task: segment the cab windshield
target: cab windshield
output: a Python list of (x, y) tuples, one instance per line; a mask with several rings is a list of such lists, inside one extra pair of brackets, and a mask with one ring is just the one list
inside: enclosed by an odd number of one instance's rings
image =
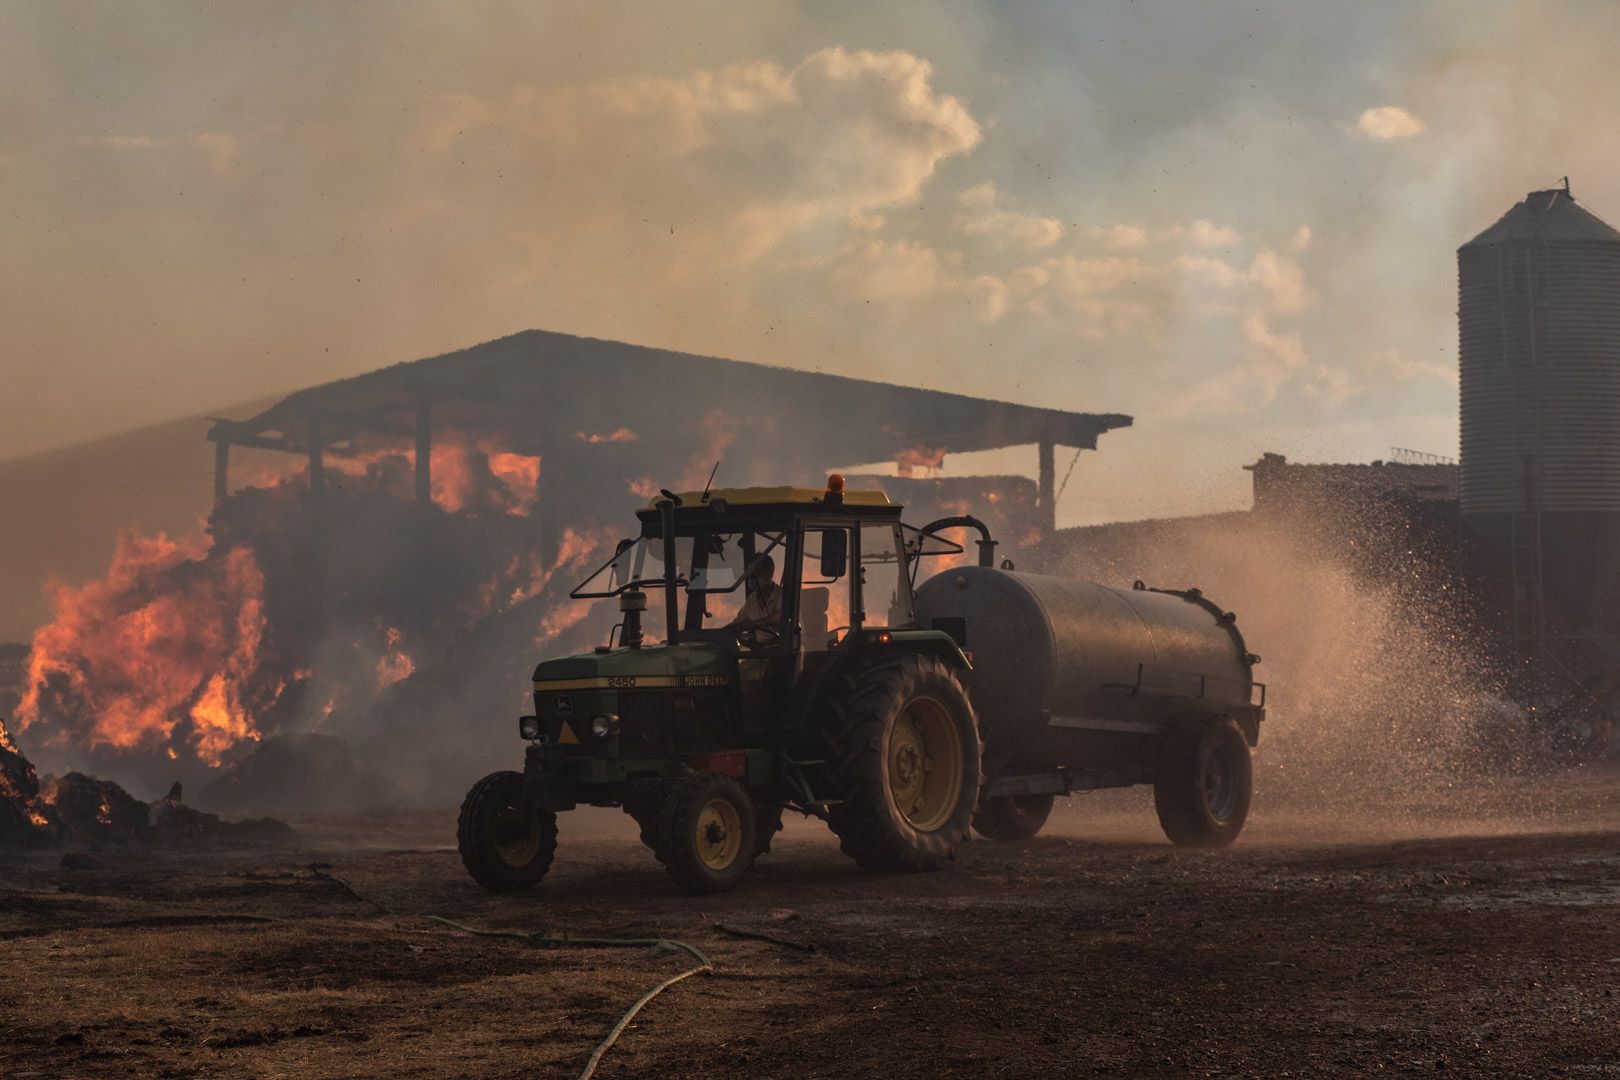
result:
[[(743, 584), (748, 568), (761, 562), (785, 542), (786, 532), (732, 532), (708, 531), (695, 535), (676, 535), (675, 583), (690, 593), (717, 594), (736, 592)], [(575, 599), (593, 599), (614, 597), (633, 588), (643, 589), (662, 588), (667, 582), (662, 537), (644, 536), (620, 541), (614, 555), (569, 594)]]

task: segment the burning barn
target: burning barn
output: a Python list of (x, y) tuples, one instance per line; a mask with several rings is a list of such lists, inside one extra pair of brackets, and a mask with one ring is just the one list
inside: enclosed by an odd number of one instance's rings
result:
[[(105, 579), (59, 594), (55, 621), (35, 635), (12, 732), (48, 764), (117, 776), (154, 793), (181, 777), (205, 806), (241, 812), (330, 801), (335, 773), (355, 802), (447, 797), (500, 741), (524, 689), (515, 660), (589, 645), (615, 616), (566, 600), (567, 590), (610, 553), (623, 521), (661, 487), (702, 487), (713, 471), (728, 486), (801, 478), (864, 465), (885, 475), (867, 478), (926, 517), (974, 510), (1016, 549), (1033, 547), (1052, 531), (1056, 448), (1094, 449), (1101, 433), (1130, 424), (1129, 416), (1067, 412), (541, 332), (528, 332), (443, 356), (401, 365), (298, 392), (246, 420), (215, 422), (215, 506), (206, 543), (126, 536)], [(946, 455), (1033, 444), (1039, 449), (1039, 477), (936, 475)]]

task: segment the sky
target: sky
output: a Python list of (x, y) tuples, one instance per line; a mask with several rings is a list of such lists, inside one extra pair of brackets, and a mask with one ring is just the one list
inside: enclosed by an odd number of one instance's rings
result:
[[(13, 0), (0, 8), (0, 460), (539, 328), (1137, 419), (1079, 460), (1058, 510), (1065, 525), (1246, 506), (1245, 464), (1272, 450), (1296, 460), (1375, 460), (1396, 447), (1456, 454), (1455, 250), (1525, 195), (1566, 177), (1589, 210), (1620, 223), (1620, 5), (1605, 2), (891, 3), (84, 3)], [(1032, 449), (945, 467), (1034, 469)]]

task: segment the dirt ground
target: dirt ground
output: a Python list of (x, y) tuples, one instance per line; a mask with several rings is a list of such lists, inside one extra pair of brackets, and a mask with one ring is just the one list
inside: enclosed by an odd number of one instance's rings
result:
[[(535, 948), (515, 941), (469, 936), (425, 918), (434, 914), (477, 927), (686, 940), (713, 957), (717, 973), (688, 979), (653, 1001), (605, 1058), (599, 1076), (869, 1077), (1135, 1075), (1315, 1076), (1367, 1072), (1524, 1076), (1620, 1074), (1620, 775), (1567, 779), (1556, 816), (1491, 816), (1445, 804), (1312, 816), (1261, 803), (1237, 847), (1217, 853), (1174, 850), (1163, 841), (1141, 791), (1061, 802), (1048, 833), (1026, 844), (971, 843), (945, 871), (910, 877), (868, 875), (847, 862), (818, 822), (795, 823), (735, 893), (695, 900), (677, 893), (621, 815), (594, 811), (565, 816), (557, 868), (532, 895), (499, 898), (479, 892), (457, 862), (448, 813), (301, 821), (294, 847), (226, 852), (120, 852), (0, 854), (0, 1076), (518, 1077), (574, 1075), (615, 1020), (648, 988), (691, 965), (687, 955), (650, 949)], [(812, 952), (717, 931), (716, 922), (815, 946)]]

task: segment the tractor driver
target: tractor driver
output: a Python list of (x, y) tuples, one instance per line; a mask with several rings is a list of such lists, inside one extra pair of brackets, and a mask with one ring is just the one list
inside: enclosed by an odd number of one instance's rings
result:
[(740, 612), (728, 626), (741, 637), (755, 637), (761, 630), (774, 635), (777, 631), (782, 617), (782, 589), (774, 580), (775, 565), (771, 555), (765, 554), (756, 559), (747, 572), (748, 594)]

